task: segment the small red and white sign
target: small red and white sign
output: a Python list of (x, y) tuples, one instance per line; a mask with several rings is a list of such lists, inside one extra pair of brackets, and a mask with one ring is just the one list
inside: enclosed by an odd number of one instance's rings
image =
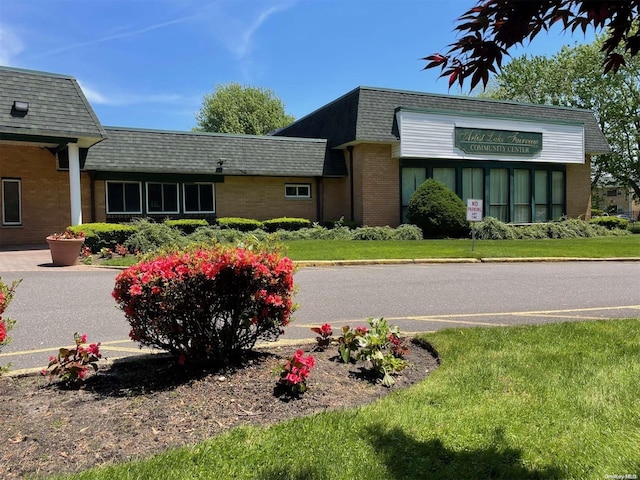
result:
[(467, 221), (475, 222), (482, 221), (483, 215), (483, 200), (477, 199), (467, 199), (467, 213), (466, 217)]

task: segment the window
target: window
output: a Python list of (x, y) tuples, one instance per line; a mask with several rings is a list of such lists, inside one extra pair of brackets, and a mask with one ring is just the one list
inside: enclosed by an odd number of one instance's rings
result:
[(565, 189), (564, 184), (564, 176), (563, 172), (557, 171), (551, 171), (551, 207), (552, 219), (560, 219), (564, 214), (564, 193)]
[(462, 168), (462, 198), (465, 205), (466, 205), (468, 199), (473, 199), (484, 200), (484, 169), (480, 168)]
[(2, 225), (22, 225), (21, 210), (21, 179), (2, 179)]
[(141, 187), (140, 182), (120, 182), (106, 181), (106, 188), (107, 214), (142, 214)]
[(306, 199), (311, 198), (311, 184), (285, 184), (285, 198), (301, 198)]
[(531, 222), (531, 199), (530, 170), (522, 169), (514, 169), (514, 222), (519, 223), (527, 223)]
[(407, 222), (406, 212), (409, 201), (412, 195), (422, 183), (426, 180), (427, 170), (426, 168), (402, 168), (402, 188), (401, 192), (402, 212), (402, 221)]
[(448, 187), (451, 191), (456, 192), (456, 169), (449, 167), (433, 167), (433, 179), (439, 181)]
[(549, 210), (548, 203), (549, 199), (548, 194), (548, 171), (544, 170), (536, 170), (534, 178), (535, 184), (534, 191), (535, 199), (534, 197), (535, 209), (535, 222), (547, 222), (549, 219)]
[(503, 222), (508, 222), (509, 192), (509, 170), (500, 168), (498, 169), (490, 169), (489, 182), (489, 200), (490, 204), (489, 209), (489, 216), (493, 217)]
[(147, 195), (147, 213), (179, 213), (178, 202), (178, 185), (171, 183), (146, 183)]
[(192, 184), (184, 184), (183, 189), (184, 211), (186, 213), (215, 213), (215, 192), (213, 183), (196, 183)]

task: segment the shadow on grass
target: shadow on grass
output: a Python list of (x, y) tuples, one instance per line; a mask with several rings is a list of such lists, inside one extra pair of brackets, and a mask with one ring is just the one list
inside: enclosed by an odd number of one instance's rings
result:
[(389, 480), (426, 479), (517, 479), (522, 480), (545, 479), (560, 479), (566, 477), (560, 470), (552, 466), (541, 469), (528, 468), (523, 464), (520, 451), (506, 446), (500, 431), (495, 432), (495, 445), (485, 449), (457, 451), (445, 447), (439, 439), (423, 442), (417, 441), (398, 428), (386, 431), (372, 427), (369, 430), (369, 442), (387, 466), (389, 476)]
[(179, 365), (174, 356), (167, 354), (146, 355), (120, 359), (115, 361), (108, 367), (87, 379), (84, 389), (102, 397), (128, 397), (162, 391), (172, 390), (179, 386), (204, 378), (210, 375), (228, 375), (238, 370), (251, 365), (257, 365), (265, 361), (271, 354), (261, 352), (251, 351), (232, 362), (224, 365), (199, 365), (185, 366)]

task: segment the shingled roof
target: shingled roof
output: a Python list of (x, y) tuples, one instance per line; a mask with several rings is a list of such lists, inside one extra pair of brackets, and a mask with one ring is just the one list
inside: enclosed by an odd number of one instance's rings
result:
[(322, 176), (326, 149), (326, 139), (294, 138), (206, 133), (165, 131), (112, 127), (105, 127), (108, 138), (90, 149), (85, 164), (85, 170), (120, 172), (196, 174), (214, 174), (222, 158), (224, 175), (297, 176), (299, 177)]
[[(75, 78), (69, 76), (4, 67), (0, 67), (0, 140), (29, 141), (58, 144), (76, 140), (80, 147), (89, 147), (105, 137), (104, 130)], [(14, 101), (29, 102), (29, 109), (27, 115), (20, 115), (12, 111)]]
[(423, 109), (430, 112), (459, 113), (481, 117), (497, 117), (583, 124), (585, 129), (585, 151), (591, 154), (608, 153), (610, 148), (591, 111), (589, 110), (483, 99), (468, 97), (454, 96), (368, 87), (359, 87), (275, 133), (281, 135), (301, 137), (310, 136), (327, 139), (329, 148), (343, 147), (348, 144), (365, 143), (398, 143), (398, 134), (395, 119), (395, 111), (400, 107)]

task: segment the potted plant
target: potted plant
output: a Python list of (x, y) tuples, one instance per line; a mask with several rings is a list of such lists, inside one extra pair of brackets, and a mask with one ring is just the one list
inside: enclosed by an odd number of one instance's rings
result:
[(52, 260), (54, 266), (69, 266), (77, 264), (80, 255), (81, 249), (85, 239), (84, 232), (79, 231), (75, 232), (68, 228), (64, 233), (56, 233), (45, 237), (50, 249)]

